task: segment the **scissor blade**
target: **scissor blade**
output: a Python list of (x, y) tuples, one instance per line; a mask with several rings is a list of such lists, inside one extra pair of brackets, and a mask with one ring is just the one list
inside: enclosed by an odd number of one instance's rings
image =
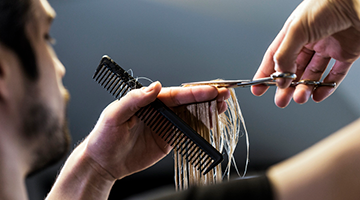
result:
[(249, 82), (251, 82), (251, 80), (214, 80), (212, 81), (204, 81), (192, 82), (184, 83), (180, 84), (183, 86), (192, 85), (190, 86), (203, 85), (213, 85), (219, 87), (225, 87), (229, 88), (234, 87), (239, 87), (239, 84), (241, 84), (245, 85)]
[(267, 78), (262, 78), (254, 80), (249, 80), (246, 82), (244, 82), (238, 83), (236, 87), (244, 87), (249, 86), (262, 84), (269, 85), (273, 85), (274, 81), (271, 77), (265, 77)]

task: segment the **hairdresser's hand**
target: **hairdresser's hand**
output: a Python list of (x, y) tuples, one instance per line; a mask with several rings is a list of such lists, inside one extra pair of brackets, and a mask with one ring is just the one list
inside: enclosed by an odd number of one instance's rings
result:
[(160, 82), (156, 82), (147, 87), (137, 90), (133, 90), (119, 101), (115, 101), (104, 110), (96, 126), (88, 138), (86, 150), (90, 157), (95, 161), (114, 179), (118, 179), (144, 169), (154, 164), (170, 152), (171, 147), (165, 142), (154, 132), (136, 117), (134, 115), (140, 108), (145, 106), (154, 101), (156, 97), (163, 101), (167, 106), (172, 107), (190, 103), (207, 101), (208, 100), (218, 99), (218, 107), (221, 112), (225, 112), (226, 106), (225, 99), (229, 98), (229, 91), (226, 89), (219, 89), (209, 86), (182, 88), (184, 87), (161, 88)]
[(211, 86), (183, 87), (161, 88), (160, 82), (155, 82), (148, 87), (144, 87), (130, 92), (120, 100), (112, 103), (103, 111), (95, 127), (88, 137), (73, 151), (67, 160), (46, 200), (61, 199), (61, 200), (74, 199), (83, 199), (92, 200), (107, 199), (110, 191), (115, 181), (131, 174), (149, 167), (158, 161), (170, 152), (171, 147), (160, 138), (157, 134), (152, 131), (141, 121), (134, 115), (138, 110), (154, 101), (157, 97), (170, 107), (175, 107), (184, 104), (207, 101), (216, 99), (218, 102), (218, 109), (220, 113), (224, 112), (226, 108), (225, 100), (230, 97), (230, 92), (225, 88), (218, 89)]
[[(360, 0), (305, 0), (296, 8), (287, 21), (282, 29), (269, 47), (257, 72), (253, 79), (267, 77), (275, 71), (296, 73), (298, 80), (320, 80), (331, 58), (335, 59), (336, 61), (331, 70), (324, 80), (324, 82), (335, 82), (338, 86), (345, 77), (352, 64), (360, 55)], [(291, 80), (287, 79), (286, 81), (278, 79), (278, 89), (275, 96), (275, 102), (278, 107), (286, 107), (293, 97), (295, 102), (302, 104), (306, 102), (312, 94), (314, 102), (320, 102), (329, 96), (337, 88), (325, 87), (319, 87), (314, 90), (314, 86), (299, 85), (295, 88), (289, 87)], [(252, 93), (255, 95), (262, 95), (268, 88), (267, 86), (252, 86)]]

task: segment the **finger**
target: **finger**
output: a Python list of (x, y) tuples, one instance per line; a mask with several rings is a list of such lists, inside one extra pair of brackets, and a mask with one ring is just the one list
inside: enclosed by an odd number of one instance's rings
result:
[(278, 107), (283, 108), (285, 108), (290, 102), (292, 98), (293, 93), (295, 89), (294, 87), (291, 87), (283, 89), (278, 87), (275, 96), (275, 103)]
[[(131, 91), (126, 95), (119, 100), (120, 101), (115, 101), (106, 108), (102, 114), (103, 117), (105, 115), (107, 120), (109, 124), (119, 124), (123, 123), (127, 121), (141, 108), (149, 104), (155, 100), (157, 96), (161, 89), (161, 84), (158, 82), (153, 82), (150, 86), (146, 87), (142, 87), (141, 89), (136, 89)], [(112, 121), (115, 120), (116, 122)]]
[[(296, 61), (298, 56), (306, 43), (307, 39), (305, 35), (303, 34), (303, 30), (301, 30), (301, 25), (298, 20), (292, 22), (282, 42), (274, 56), (275, 71), (279, 72), (292, 73), (296, 73), (297, 71)], [(277, 85), (281, 88), (285, 88), (289, 87), (292, 80), (290, 79), (277, 79)]]
[[(309, 64), (314, 54), (314, 51), (308, 49), (304, 47), (299, 54), (296, 60), (296, 74), (297, 78), (294, 80), (296, 81), (300, 80), (303, 75), (303, 74), (305, 70)], [(294, 96), (298, 96), (295, 94), (297, 89), (296, 89), (294, 94), (293, 97), (293, 98), (297, 100), (294, 101), (299, 103), (299, 99), (298, 101)], [(312, 93), (308, 94), (311, 95), (311, 94)]]
[(217, 88), (218, 92), (217, 98), (215, 98), (219, 101), (224, 101), (230, 98), (231, 94), (230, 95), (230, 90), (226, 88)]
[(336, 83), (336, 88), (323, 86), (321, 87), (317, 87), (313, 93), (313, 101), (318, 102), (322, 101), (332, 94), (342, 81), (344, 79), (352, 65), (352, 63), (347, 62), (335, 61), (334, 65), (329, 73), (323, 81), (325, 83)]
[(228, 99), (230, 96), (228, 89), (224, 88), (219, 89), (215, 87), (211, 86), (194, 86), (192, 87), (175, 87), (163, 88), (158, 96), (159, 99), (164, 102), (167, 106), (171, 107), (192, 103), (208, 101), (217, 99), (224, 100)]
[[(329, 63), (331, 58), (329, 57), (323, 57), (319, 54), (315, 53), (312, 58), (310, 62), (306, 68), (301, 79), (306, 80), (319, 81), (321, 78)], [(312, 94), (313, 90), (314, 90), (314, 86), (312, 85), (299, 84), (296, 88), (295, 92), (293, 97), (294, 101), (300, 104), (306, 103)]]
[(226, 100), (230, 98), (231, 94), (230, 95), (230, 90), (225, 88), (218, 88), (218, 95), (216, 99), (217, 99), (217, 105), (218, 113), (220, 114), (226, 111), (227, 107), (227, 105)]
[(220, 114), (226, 111), (228, 107), (226, 102), (224, 101), (218, 101), (217, 103), (218, 113)]
[[(308, 37), (301, 21), (302, 16), (306, 10), (304, 8), (306, 5), (305, 1), (302, 1), (292, 13), (287, 21), (287, 25), (285, 34), (283, 39), (273, 58), (275, 65), (275, 71), (280, 72), (296, 73), (296, 60), (301, 51), (308, 40), (307, 36)], [(289, 87), (292, 81), (291, 79), (276, 79), (277, 86), (281, 88), (285, 88)]]
[[(253, 78), (254, 79), (268, 77), (273, 73), (276, 71), (275, 66), (275, 61), (277, 60), (274, 60), (275, 55), (287, 34), (289, 27), (296, 15), (297, 10), (302, 6), (302, 2), (299, 5), (293, 12), (289, 17), (282, 28), (279, 33), (269, 47), (265, 54), (261, 64), (259, 68)], [(255, 85), (251, 87), (251, 91), (254, 95), (259, 96), (263, 95), (267, 90), (269, 88), (268, 86), (260, 85)], [(284, 85), (283, 81), (287, 81), (284, 83), (287, 84), (286, 82), (290, 82), (288, 83), (289, 85), (292, 80), (288, 79), (278, 79), (277, 82), (280, 86)]]
[(315, 52), (304, 47), (301, 51), (297, 57), (296, 62), (296, 71), (297, 79), (295, 80), (299, 80), (302, 77), (305, 70), (309, 64)]
[[(253, 78), (254, 80), (257, 79), (261, 78), (268, 77), (273, 73), (275, 72), (274, 66), (275, 66), (273, 58), (275, 53), (282, 41), (285, 35), (285, 31), (286, 30), (282, 29), (271, 44), (267, 50), (259, 67)], [(267, 90), (270, 87), (263, 85), (255, 85), (251, 87), (251, 91), (254, 95), (259, 96), (263, 95)]]

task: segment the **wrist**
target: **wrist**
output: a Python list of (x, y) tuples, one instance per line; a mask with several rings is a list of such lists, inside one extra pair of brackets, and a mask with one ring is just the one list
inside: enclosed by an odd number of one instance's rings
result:
[(73, 151), (69, 158), (66, 162), (57, 179), (51, 191), (46, 199), (107, 199), (109, 195), (111, 189), (115, 181), (115, 179), (108, 173), (98, 164), (86, 154), (86, 146), (83, 142)]
[(80, 169), (85, 168), (87, 169), (89, 174), (88, 175), (94, 178), (103, 179), (98, 181), (109, 182), (115, 182), (117, 179), (94, 159), (92, 157), (88, 150), (87, 141), (86, 139), (77, 149), (79, 149), (79, 153), (78, 154), (79, 158), (78, 160), (80, 164), (81, 162), (81, 166), (79, 166)]

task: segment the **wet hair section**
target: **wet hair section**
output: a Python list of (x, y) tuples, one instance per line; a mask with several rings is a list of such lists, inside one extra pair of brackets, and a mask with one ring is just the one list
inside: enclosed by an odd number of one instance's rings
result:
[[(217, 150), (227, 157), (227, 161), (224, 165), (226, 169), (222, 170), (222, 165), (218, 165), (206, 174), (199, 173), (195, 166), (188, 162), (179, 154), (180, 150), (174, 148), (174, 158), (175, 184), (176, 190), (185, 190), (193, 186), (201, 186), (214, 184), (222, 182), (224, 178), (228, 180), (230, 179), (230, 168), (233, 167), (239, 176), (245, 176), (249, 160), (249, 141), (246, 127), (234, 89), (229, 89), (231, 96), (226, 101), (228, 109), (223, 113), (219, 114), (217, 108), (217, 101), (215, 100), (209, 102), (205, 102), (186, 105), (175, 108), (176, 114), (183, 119), (197, 132)], [(243, 175), (241, 175), (237, 167), (234, 156), (235, 149), (241, 136), (245, 136), (247, 153), (246, 163)], [(240, 130), (242, 126), (244, 130)]]

